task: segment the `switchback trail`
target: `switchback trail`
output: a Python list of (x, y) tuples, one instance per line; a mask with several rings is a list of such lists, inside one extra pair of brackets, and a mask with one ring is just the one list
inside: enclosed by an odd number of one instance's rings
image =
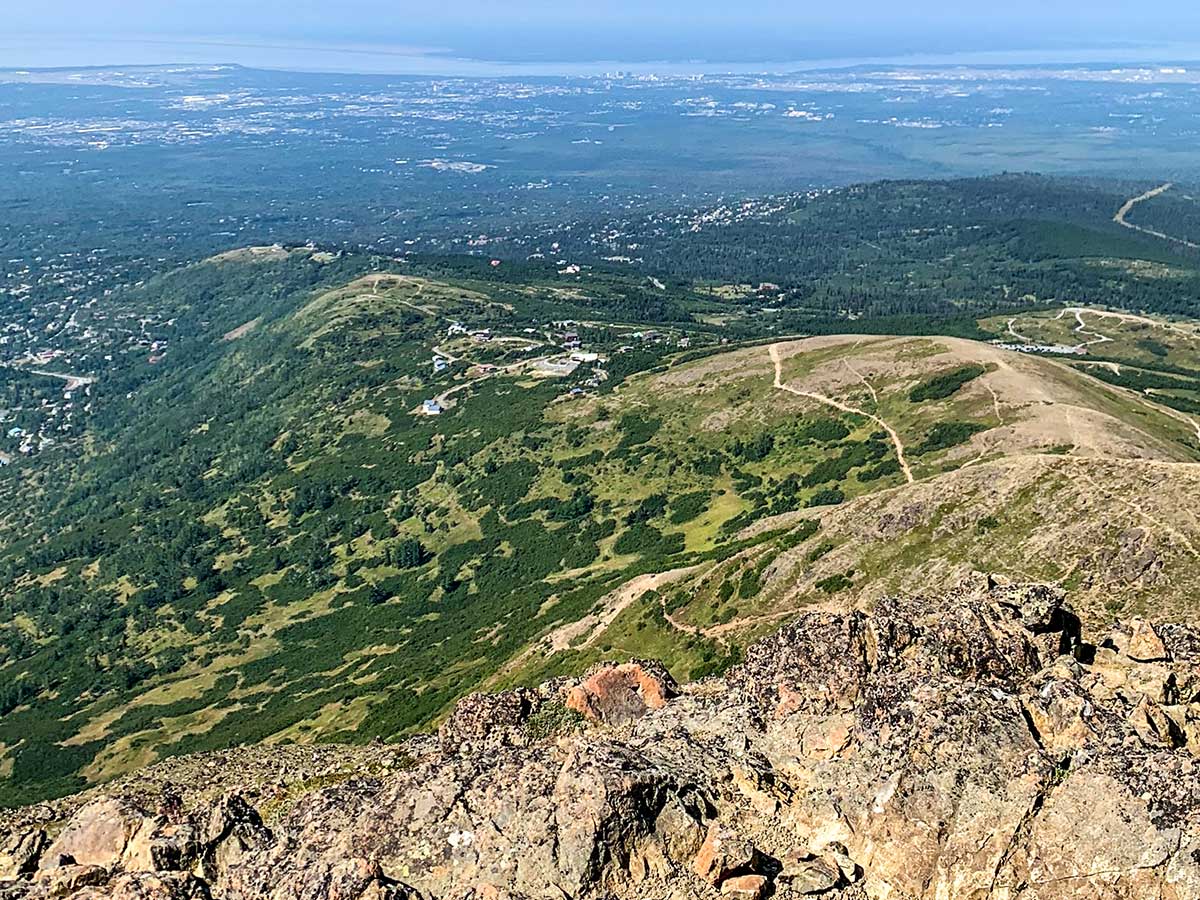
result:
[(895, 449), (901, 469), (908, 483), (913, 483), (915, 479), (906, 460), (904, 446), (897, 432), (886, 422), (878, 416), (817, 393), (799, 390), (783, 383), (782, 378), (782, 362), (777, 344), (770, 344), (769, 354), (774, 366), (774, 388), (823, 403), (844, 412), (859, 415), (874, 421), (887, 432)]

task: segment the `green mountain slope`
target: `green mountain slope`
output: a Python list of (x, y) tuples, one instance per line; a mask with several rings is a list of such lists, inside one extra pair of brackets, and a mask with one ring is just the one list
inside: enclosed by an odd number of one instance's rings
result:
[[(840, 336), (724, 347), (703, 292), (602, 273), (566, 282), (542, 268), (496, 272), (484, 261), (412, 264), (302, 252), (235, 253), (155, 279), (126, 301), (171, 308), (179, 338), (160, 361), (129, 358), (96, 388), (101, 409), (85, 441), (4, 476), (0, 714), (0, 801), (14, 803), (77, 789), (167, 755), (255, 741), (387, 738), (431, 723), (459, 696), (480, 686), (535, 678), (610, 653), (661, 655), (680, 679), (701, 676), (735, 660), (746, 635), (813, 602), (867, 602), (885, 588), (978, 566), (1033, 566), (1030, 574), (1094, 585), (1097, 604), (1140, 604), (1153, 565), (1184, 592), (1193, 522), (1136, 494), (1153, 472), (1163, 496), (1188, 489), (1200, 449), (1188, 415), (1060, 361), (1028, 358), (962, 339)], [(1080, 528), (1054, 552), (1026, 558), (1051, 510), (1063, 522), (1102, 510), (1111, 533)], [(1159, 561), (1140, 570), (1128, 559), (1150, 541)], [(441, 414), (422, 415), (423, 401), (437, 399)]]

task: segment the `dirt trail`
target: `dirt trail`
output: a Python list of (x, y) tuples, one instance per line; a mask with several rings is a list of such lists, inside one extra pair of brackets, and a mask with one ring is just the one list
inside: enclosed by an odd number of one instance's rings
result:
[(770, 344), (769, 354), (774, 366), (774, 388), (823, 403), (844, 412), (862, 416), (875, 422), (887, 432), (897, 453), (898, 461), (907, 482), (914, 483), (915, 479), (907, 462), (903, 444), (898, 434), (889, 424), (879, 417), (821, 394), (799, 390), (783, 383), (782, 378), (782, 360), (779, 354), (779, 344)]
[(1197, 440), (1200, 441), (1200, 421), (1184, 413), (1164, 404), (1153, 401), (1148, 402), (1143, 399), (1142, 403), (1148, 407), (1156, 411), (1167, 415), (1175, 419), (1188, 425), (1194, 430)]
[(1168, 182), (1127, 200), (1113, 216), (1113, 221), (1126, 228), (1195, 249), (1200, 249), (1200, 244), (1180, 238), (1169, 235), (1159, 231), (1134, 224), (1127, 221), (1127, 217), (1138, 203), (1149, 200), (1164, 193), (1173, 187), (1173, 182)]
[(693, 636), (700, 636), (725, 643), (725, 636), (738, 631), (761, 624), (778, 622), (805, 612), (822, 611), (844, 611), (844, 607), (836, 600), (823, 603), (811, 603), (801, 606), (733, 619), (727, 622), (702, 628), (677, 621), (667, 613), (664, 601), (663, 614), (670, 625), (682, 633)]
[[(1156, 319), (1131, 313), (1087, 307), (1072, 306), (1061, 309), (1054, 319), (1059, 320), (1067, 313), (1075, 315), (1086, 313), (1099, 319), (1114, 319), (1120, 322), (1142, 324), (1165, 331), (1194, 343), (1200, 341), (1200, 329), (1173, 322)], [(1008, 320), (1006, 333), (1027, 343), (1038, 343), (1034, 339), (1015, 330), (1016, 317)]]
[(1075, 317), (1078, 324), (1075, 331), (1082, 335), (1092, 335), (1096, 340), (1085, 342), (1085, 346), (1098, 343), (1113, 342), (1112, 338), (1096, 331), (1090, 331), (1086, 329), (1086, 324), (1082, 317), (1082, 310), (1077, 309), (1075, 312)]
[(1189, 328), (1167, 321), (1158, 320), (1143, 316), (1130, 313), (1081, 307), (1073, 307), (1066, 310), (1073, 312), (1080, 310), (1088, 313), (1100, 319), (1115, 319), (1122, 323), (1129, 322), (1146, 325), (1164, 330), (1185, 338), (1194, 343), (1200, 336), (1194, 328)]
[[(1112, 392), (1119, 393), (1132, 399), (1151, 410), (1174, 419), (1185, 424), (1195, 432), (1196, 438), (1200, 442), (1200, 421), (1185, 413), (1153, 399), (1153, 394), (1149, 392), (1143, 393), (1133, 389), (1113, 384), (1100, 379), (1081, 368), (1070, 367), (1070, 370), (1090, 380), (1096, 384)], [(1069, 407), (1065, 412), (1069, 426), (1071, 423)], [(1073, 436), (1072, 442), (1078, 444), (1077, 440)]]
[[(1083, 307), (1069, 307), (1068, 311), (1082, 310), (1101, 318), (1112, 318), (1124, 322), (1133, 322), (1158, 327), (1165, 327), (1167, 323), (1144, 316), (1129, 313)], [(1195, 337), (1191, 332), (1182, 331), (1182, 333)]]
[(1192, 556), (1200, 558), (1200, 554), (1187, 535), (1178, 529), (1166, 523), (1149, 513), (1139, 504), (1119, 496), (1106, 488), (1085, 471), (1078, 471), (1078, 476), (1102, 494), (1122, 504), (1158, 528), (1176, 538)]
[(1056, 321), (1061, 319), (1066, 313), (1073, 313), (1078, 326), (1074, 329), (1075, 333), (1083, 335), (1090, 335), (1096, 339), (1084, 342), (1080, 346), (1086, 347), (1095, 344), (1097, 344), (1114, 341), (1111, 337), (1100, 333), (1096, 331), (1087, 330), (1087, 326), (1082, 317), (1083, 312), (1093, 312), (1080, 307), (1070, 307), (1060, 311), (1055, 317)]
[(999, 398), (994, 389), (985, 380), (984, 384), (991, 396), (993, 404), (994, 412), (998, 421), (999, 426), (1004, 426), (1004, 420), (1000, 406)]
[(705, 634), (705, 630), (698, 627), (686, 624), (674, 618), (667, 608), (665, 598), (660, 597), (660, 603), (663, 617), (668, 624), (676, 630), (682, 633), (693, 636), (697, 636)]
[(704, 637), (719, 639), (724, 635), (749, 627), (769, 622), (776, 622), (815, 608), (816, 607), (804, 607), (802, 608), (792, 608), (765, 614), (740, 618), (699, 630)]
[(865, 377), (847, 361), (843, 360), (843, 363), (848, 370), (858, 378), (871, 394), (874, 403), (878, 406), (878, 395), (875, 389)]
[[(598, 609), (580, 619), (555, 628), (542, 638), (534, 640), (518, 654), (510, 659), (493, 675), (484, 682), (483, 689), (491, 689), (503, 683), (503, 678), (520, 669), (531, 657), (540, 652), (547, 657), (564, 651), (590, 646), (601, 636), (618, 615), (648, 592), (697, 570), (701, 566), (693, 566), (659, 573), (644, 574), (628, 581), (606, 595), (597, 603)], [(672, 621), (672, 625), (684, 631), (688, 627)]]
[(1155, 396), (1164, 392), (1160, 389), (1144, 388), (1144, 396), (1150, 398), (1151, 402), (1147, 404), (1144, 399), (1142, 404), (1152, 409), (1172, 415), (1178, 420), (1186, 423), (1195, 431), (1198, 442), (1200, 439), (1200, 422), (1190, 416), (1162, 403), (1154, 400)]
[(1014, 326), (1016, 319), (1014, 318), (1010, 318), (1007, 323), (1007, 333), (1018, 340), (1025, 343), (1035, 343), (1031, 338), (1016, 331)]
[[(423, 294), (426, 284), (424, 280), (407, 276), (398, 275), (387, 273), (377, 273), (368, 277), (372, 284), (372, 295), (378, 295), (381, 282), (389, 282), (393, 284), (407, 284), (415, 287), (415, 296), (419, 297)], [(437, 310), (417, 303), (397, 298), (390, 298), (396, 303), (408, 307), (433, 318), (440, 318)]]
[[(637, 576), (603, 597), (599, 602), (600, 610), (552, 631), (545, 640), (551, 654), (573, 649), (581, 649), (592, 645), (616, 619), (627, 608), (647, 593), (696, 571), (700, 566), (692, 566)], [(691, 629), (668, 619), (672, 625), (688, 633), (694, 633)]]

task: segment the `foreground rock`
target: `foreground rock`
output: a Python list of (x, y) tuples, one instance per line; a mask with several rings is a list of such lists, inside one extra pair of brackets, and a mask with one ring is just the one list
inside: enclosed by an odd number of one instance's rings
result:
[(267, 792), (239, 792), (236, 771), (220, 798), (180, 791), (150, 808), (144, 795), (97, 797), (73, 808), (65, 827), (30, 810), (9, 819), (11, 833), (0, 844), (0, 898), (226, 898), (230, 900), (465, 900), (539, 898), (843, 898), (962, 900), (1200, 899), (1200, 635), (1186, 628), (1129, 621), (1089, 644), (1058, 593), (1047, 587), (977, 583), (943, 597), (886, 599), (871, 613), (810, 613), (749, 648), (744, 663), (724, 676), (679, 688), (662, 668), (642, 660), (594, 669), (580, 680), (464, 700), (436, 738), (405, 746), (399, 764)]

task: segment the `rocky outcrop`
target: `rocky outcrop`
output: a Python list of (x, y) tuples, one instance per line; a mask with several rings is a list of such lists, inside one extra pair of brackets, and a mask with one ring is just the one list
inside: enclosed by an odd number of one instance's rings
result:
[(612, 724), (624, 724), (641, 717), (648, 711), (661, 708), (678, 693), (678, 686), (664, 665), (655, 661), (635, 660), (621, 665), (601, 665), (592, 669), (580, 684), (569, 689), (566, 696), (566, 706), (593, 722)]
[(46, 832), (39, 828), (11, 832), (0, 849), (0, 881), (12, 880), (35, 872), (48, 841)]
[(124, 800), (116, 798), (103, 798), (82, 808), (46, 851), (39, 864), (40, 870), (69, 865), (92, 866), (110, 868), (120, 862), (133, 836), (141, 827), (145, 817), (141, 811)]
[(642, 660), (598, 666), (580, 679), (463, 700), (433, 740), (415, 741), (401, 749), (403, 763), (253, 794), (230, 771), (220, 796), (181, 791), (148, 810), (145, 798), (113, 794), (74, 806), (65, 824), (28, 811), (0, 845), (0, 898), (224, 898), (228, 900), (537, 900), (566, 897), (653, 900), (825, 897), (852, 900), (1196, 900), (1200, 887), (1200, 635), (1185, 627), (1130, 620), (1089, 642), (1054, 588), (979, 580), (943, 596), (886, 598), (870, 612), (809, 612), (747, 649), (743, 663), (723, 675), (679, 688), (662, 668)]

